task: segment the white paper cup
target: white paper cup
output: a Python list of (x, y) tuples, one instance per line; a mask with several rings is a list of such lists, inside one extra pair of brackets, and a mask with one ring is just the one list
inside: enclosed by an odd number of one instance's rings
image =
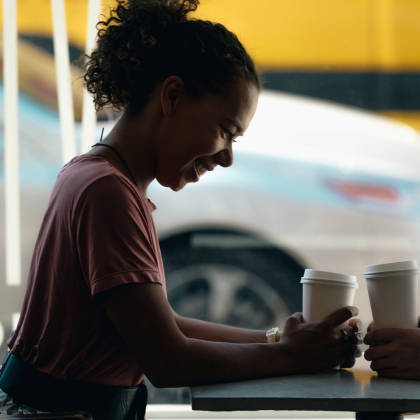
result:
[(363, 276), (366, 280), (373, 317), (374, 323), (376, 328), (418, 328), (419, 304), (418, 300), (419, 282), (418, 278), (419, 268), (416, 260), (403, 261), (383, 264), (370, 265), (365, 267), (365, 271)]
[[(358, 289), (358, 285), (356, 276), (306, 269), (301, 281), (303, 285), (303, 316), (304, 322), (313, 322), (318, 321), (330, 315), (341, 308), (348, 306), (352, 307), (356, 289)], [(341, 329), (348, 327), (347, 321), (336, 328)], [(341, 369), (338, 365), (335, 369)]]
[[(356, 276), (327, 272), (316, 270), (306, 269), (301, 281), (303, 285), (303, 317), (305, 322), (312, 322), (319, 321), (337, 310), (347, 306), (352, 306), (356, 289), (358, 288), (358, 285)], [(337, 328), (341, 329), (348, 325), (348, 321)]]

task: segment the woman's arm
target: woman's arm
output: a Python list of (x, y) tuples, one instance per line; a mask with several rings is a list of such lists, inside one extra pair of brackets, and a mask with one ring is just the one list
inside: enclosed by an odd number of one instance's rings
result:
[(234, 327), (188, 318), (180, 316), (172, 310), (175, 321), (179, 329), (185, 337), (214, 342), (237, 343), (267, 343), (266, 331), (258, 330), (254, 330)]
[[(176, 323), (167, 299), (160, 284), (148, 283), (133, 283), (119, 286), (102, 293), (101, 302), (111, 321), (131, 352), (136, 361), (153, 385), (161, 388), (233, 381), (296, 373), (321, 371), (344, 363), (354, 356), (355, 346), (352, 340), (343, 342), (343, 334), (335, 328), (351, 317), (357, 315), (357, 309), (353, 307), (344, 308), (319, 322), (303, 324), (301, 314), (294, 314), (286, 323), (281, 342), (272, 344), (246, 344), (216, 343), (189, 338), (182, 334)], [(348, 335), (354, 335), (353, 328), (347, 328)]]
[[(173, 316), (177, 325), (180, 330), (186, 337), (215, 342), (221, 342), (242, 344), (249, 343), (266, 343), (268, 342), (265, 330), (254, 330), (234, 327), (183, 317), (179, 315), (172, 309)], [(354, 319), (350, 319), (349, 324), (355, 330), (356, 334), (362, 330), (362, 325), (360, 320)], [(359, 333), (358, 344), (362, 344), (362, 337)], [(279, 325), (281, 330), (283, 326)]]

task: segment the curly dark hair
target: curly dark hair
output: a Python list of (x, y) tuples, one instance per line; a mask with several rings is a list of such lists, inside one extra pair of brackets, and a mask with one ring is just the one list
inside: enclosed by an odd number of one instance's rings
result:
[(196, 10), (200, 0), (117, 0), (117, 5), (111, 12), (109, 18), (97, 24), (98, 36), (96, 47), (85, 63), (84, 85), (93, 96), (97, 112), (103, 108), (109, 106), (118, 111), (125, 109), (138, 110), (146, 104), (153, 89), (159, 82), (172, 75), (179, 76), (183, 81), (189, 93), (196, 97), (202, 97), (206, 91), (218, 94), (224, 94), (241, 79), (253, 83), (260, 91), (261, 82), (252, 60), (236, 36), (220, 24), (187, 17), (189, 13)]

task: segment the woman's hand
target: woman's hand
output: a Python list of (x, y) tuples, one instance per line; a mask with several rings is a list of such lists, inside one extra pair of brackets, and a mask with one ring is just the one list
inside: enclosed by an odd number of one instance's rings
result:
[[(408, 379), (420, 379), (420, 328), (414, 329), (390, 328), (381, 328), (375, 329), (373, 322), (369, 326), (364, 342), (371, 346), (365, 353), (365, 359), (372, 362), (370, 366), (372, 370), (376, 371), (380, 376)], [(374, 345), (380, 341), (381, 345)], [(419, 319), (419, 328), (420, 326), (420, 317)]]
[(358, 315), (358, 308), (349, 306), (341, 309), (320, 321), (309, 323), (304, 323), (302, 313), (296, 313), (287, 319), (280, 342), (289, 349), (290, 360), (292, 361), (291, 370), (295, 373), (311, 373), (321, 371), (338, 366), (345, 367), (352, 367), (355, 362), (355, 358), (360, 356), (360, 350), (357, 345), (362, 343), (362, 335), (358, 333), (362, 328), (362, 324), (360, 320), (356, 319), (351, 320), (348, 327), (344, 329), (349, 337), (346, 341), (343, 332), (337, 329), (341, 324), (353, 317)]

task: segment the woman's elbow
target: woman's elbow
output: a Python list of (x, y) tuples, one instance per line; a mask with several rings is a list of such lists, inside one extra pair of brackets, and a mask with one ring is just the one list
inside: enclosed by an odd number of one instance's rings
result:
[(183, 374), (179, 372), (177, 368), (168, 368), (164, 369), (160, 369), (156, 370), (148, 375), (146, 375), (147, 377), (154, 387), (161, 389), (164, 388), (175, 388), (179, 387), (188, 386), (188, 382)]
[(167, 343), (158, 356), (156, 351), (146, 364), (149, 367), (145, 373), (150, 382), (157, 388), (173, 388), (189, 386), (192, 378), (188, 377), (191, 370), (190, 360), (187, 340), (183, 340), (175, 343), (170, 347)]

